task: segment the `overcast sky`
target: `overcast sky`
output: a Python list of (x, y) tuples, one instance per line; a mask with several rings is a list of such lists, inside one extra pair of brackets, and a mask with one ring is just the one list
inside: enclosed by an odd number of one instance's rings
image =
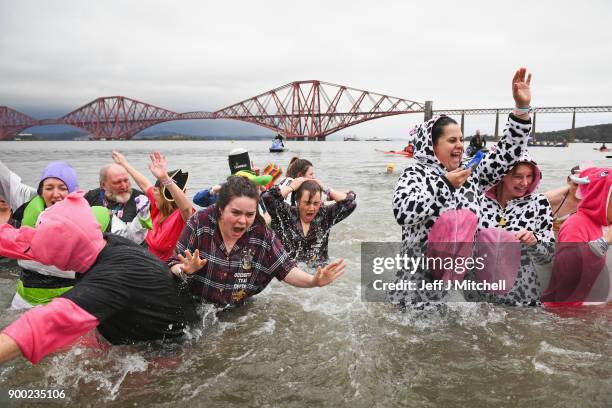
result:
[[(315, 79), (419, 101), (434, 100), (434, 108), (507, 107), (512, 105), (510, 82), (516, 67), (527, 66), (533, 73), (533, 106), (612, 105), (612, 2), (608, 0), (583, 2), (569, 1), (331, 1), (119, 1), (65, 1), (0, 0), (0, 103), (36, 117), (60, 116), (100, 96), (123, 95), (180, 112), (218, 109), (296, 80)], [(397, 137), (405, 134), (406, 129), (423, 118), (419, 114), (375, 120), (349, 129), (343, 133)], [(233, 129), (238, 133), (270, 132), (252, 125), (233, 126), (231, 121), (198, 122), (201, 129)], [(567, 128), (571, 124), (569, 115), (543, 115), (538, 118), (538, 130)], [(578, 115), (578, 125), (612, 122), (612, 114)], [(466, 124), (466, 134), (476, 126), (493, 129), (494, 117), (471, 117)]]

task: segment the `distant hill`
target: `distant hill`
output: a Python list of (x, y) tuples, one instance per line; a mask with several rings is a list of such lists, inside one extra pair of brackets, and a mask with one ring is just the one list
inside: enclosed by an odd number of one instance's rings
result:
[[(575, 130), (575, 141), (590, 142), (612, 142), (612, 124), (602, 124), (593, 126), (577, 127)], [(540, 141), (558, 141), (569, 140), (570, 138), (571, 129), (548, 132), (538, 132), (536, 127), (536, 139)]]
[[(265, 135), (239, 136), (231, 135), (192, 135), (166, 131), (148, 132), (144, 131), (133, 137), (132, 140), (234, 140), (238, 139), (243, 140), (272, 140), (275, 134)], [(57, 132), (50, 133), (42, 132), (32, 132), (32, 136), (21, 138), (24, 140), (47, 140), (51, 141), (64, 140), (70, 140), (87, 138), (88, 133), (83, 131), (73, 130), (75, 131)]]
[[(575, 142), (598, 143), (604, 142), (608, 143), (612, 143), (612, 124), (603, 124), (599, 125), (579, 127), (575, 128)], [(570, 138), (571, 129), (559, 130), (560, 131), (538, 132), (536, 127), (536, 139), (539, 141), (558, 141), (569, 140)], [(494, 135), (484, 135), (487, 141), (491, 141), (494, 140)], [(468, 137), (469, 140), (472, 137)]]

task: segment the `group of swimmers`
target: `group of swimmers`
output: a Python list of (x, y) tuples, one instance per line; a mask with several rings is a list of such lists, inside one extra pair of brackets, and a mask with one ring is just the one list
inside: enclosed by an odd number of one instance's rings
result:
[[(514, 75), (511, 87), (516, 108), (509, 116), (502, 139), (475, 166), (464, 167), (462, 161), (464, 151), (463, 136), (457, 122), (446, 116), (437, 116), (415, 128), (411, 135), (411, 142), (415, 147), (415, 163), (407, 167), (396, 185), (393, 200), (394, 214), (403, 231), (402, 255), (413, 257), (425, 256), (445, 244), (444, 253), (454, 257), (465, 256), (459, 244), (449, 248), (449, 243), (473, 243), (475, 248), (497, 255), (498, 260), (489, 258), (490, 271), (483, 276), (504, 276), (506, 290), (476, 290), (459, 293), (446, 290), (429, 290), (435, 280), (479, 279), (480, 270), (469, 274), (446, 274), (423, 267), (412, 270), (399, 270), (397, 281), (413, 281), (417, 291), (394, 290), (389, 293), (390, 301), (404, 307), (425, 306), (432, 303), (450, 300), (487, 301), (512, 305), (547, 305), (597, 303), (605, 303), (612, 300), (610, 268), (606, 267), (606, 257), (612, 234), (608, 229), (612, 216), (609, 185), (612, 175), (606, 168), (572, 169), (566, 187), (541, 194), (536, 192), (542, 173), (527, 151), (527, 142), (531, 129), (531, 75), (522, 67)], [(553, 262), (549, 283), (544, 281), (537, 267)], [(570, 242), (574, 245), (554, 245), (556, 241), (561, 244)], [(496, 245), (495, 251), (486, 250), (492, 245)], [(512, 257), (512, 248), (520, 249)]]
[[(95, 327), (110, 344), (181, 338), (185, 327), (197, 320), (196, 303), (209, 302), (223, 308), (237, 306), (266, 287), (275, 278), (293, 286), (304, 288), (326, 286), (342, 276), (345, 268), (344, 259), (329, 262), (328, 243), (331, 227), (349, 216), (356, 208), (355, 192), (335, 190), (315, 178), (313, 164), (304, 158), (293, 158), (282, 180), (280, 167), (269, 163), (261, 173), (254, 167), (245, 149), (235, 149), (228, 157), (231, 177), (195, 194), (194, 203), (203, 208), (196, 211), (186, 195), (189, 172), (168, 169), (166, 158), (158, 152), (151, 153), (149, 169), (156, 181), (152, 183), (119, 152), (112, 152), (114, 162), (100, 169), (100, 187), (86, 193), (79, 189), (75, 171), (68, 163), (56, 162), (47, 165), (36, 189), (23, 184), (19, 176), (0, 163), (0, 255), (17, 259), (22, 269), (11, 307), (32, 308), (0, 333), (0, 363), (21, 354), (34, 363), (56, 349), (69, 344)], [(415, 162), (406, 168), (397, 183), (393, 198), (393, 212), (402, 229), (402, 255), (421, 256), (424, 250), (420, 245), (449, 242), (516, 243), (525, 248), (510, 264), (517, 263), (507, 291), (465, 291), (461, 300), (490, 301), (513, 305), (529, 305), (610, 301), (609, 270), (605, 265), (608, 246), (612, 242), (610, 193), (612, 176), (607, 169), (572, 169), (567, 187), (543, 195), (536, 192), (542, 173), (526, 149), (530, 130), (531, 76), (521, 67), (512, 80), (512, 91), (516, 108), (509, 117), (502, 138), (475, 167), (463, 168), (464, 144), (460, 126), (450, 117), (438, 116), (420, 125), (409, 135)], [(422, 289), (438, 278), (459, 279), (455, 276), (421, 267), (411, 271), (398, 270), (398, 280), (420, 281), (416, 290), (391, 291), (388, 300), (405, 308), (450, 299), (450, 291)], [(536, 266), (556, 260), (549, 285), (541, 283)], [(559, 242), (583, 242), (583, 247), (553, 247), (556, 238)], [(298, 267), (298, 261), (316, 269), (313, 275)], [(131, 177), (142, 191), (131, 188)], [(561, 226), (555, 239), (554, 226)]]
[[(189, 174), (181, 170), (168, 170), (166, 158), (158, 152), (151, 153), (149, 169), (156, 180), (155, 185), (132, 166), (124, 155), (116, 151), (112, 152), (113, 162), (100, 170), (100, 186), (86, 193), (79, 189), (75, 170), (65, 162), (53, 162), (45, 168), (37, 188), (26, 186), (19, 176), (0, 163), (0, 194), (2, 198), (0, 234), (0, 255), (17, 259), (21, 272), (11, 307), (30, 310), (0, 334), (0, 361), (19, 353), (34, 362), (96, 327), (105, 339), (113, 344), (181, 337), (186, 325), (196, 321), (196, 305), (201, 302), (212, 303), (222, 308), (238, 306), (262, 290), (275, 278), (293, 286), (304, 288), (327, 286), (344, 273), (345, 260), (328, 261), (328, 240), (331, 227), (349, 216), (356, 209), (355, 192), (334, 190), (315, 177), (313, 164), (305, 159), (294, 157), (287, 169), (287, 177), (280, 179), (282, 171), (277, 165), (267, 165), (261, 175), (254, 167), (245, 149), (235, 149), (228, 157), (231, 175), (228, 179), (195, 195), (194, 202), (204, 208), (196, 212), (185, 193)], [(316, 270), (311, 274), (297, 266), (301, 262)], [(141, 190), (131, 188), (130, 176)]]

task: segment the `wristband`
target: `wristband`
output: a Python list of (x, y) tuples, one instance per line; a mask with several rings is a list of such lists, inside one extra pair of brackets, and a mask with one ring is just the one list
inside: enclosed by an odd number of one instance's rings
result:
[(596, 241), (604, 254), (607, 250), (608, 250), (609, 246), (608, 242), (602, 237), (601, 237), (596, 240)]
[(172, 178), (168, 178), (170, 179), (161, 182), (159, 183), (163, 186), (168, 186), (173, 183), (174, 183), (174, 180)]
[(531, 106), (524, 107), (524, 108), (516, 106), (513, 110), (512, 113), (517, 116), (527, 115), (527, 114), (531, 113), (533, 109), (532, 108)]
[(292, 193), (293, 192), (295, 191), (293, 187), (291, 185), (287, 185), (287, 187), (291, 189)]

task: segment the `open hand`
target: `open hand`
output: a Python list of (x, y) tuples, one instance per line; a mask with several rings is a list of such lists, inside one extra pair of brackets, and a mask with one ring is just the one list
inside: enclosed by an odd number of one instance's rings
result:
[(167, 163), (165, 157), (159, 152), (157, 151), (150, 154), (151, 163), (148, 166), (152, 174), (159, 180), (168, 179), (167, 170)]
[(512, 83), (512, 91), (516, 106), (520, 108), (524, 108), (530, 106), (531, 100), (531, 94), (530, 85), (532, 76), (530, 72), (527, 76), (527, 69), (523, 67), (517, 70), (513, 78)]
[(320, 287), (325, 286), (333, 282), (343, 274), (346, 264), (342, 258), (325, 266), (324, 268), (318, 267), (317, 271), (313, 277), (314, 286)]
[(207, 261), (206, 259), (200, 259), (199, 254), (199, 250), (197, 249), (193, 252), (193, 256), (189, 250), (184, 250), (185, 256), (178, 254), (178, 258), (182, 263), (183, 267), (182, 271), (187, 274), (190, 275), (196, 272), (201, 269), (206, 265)]

